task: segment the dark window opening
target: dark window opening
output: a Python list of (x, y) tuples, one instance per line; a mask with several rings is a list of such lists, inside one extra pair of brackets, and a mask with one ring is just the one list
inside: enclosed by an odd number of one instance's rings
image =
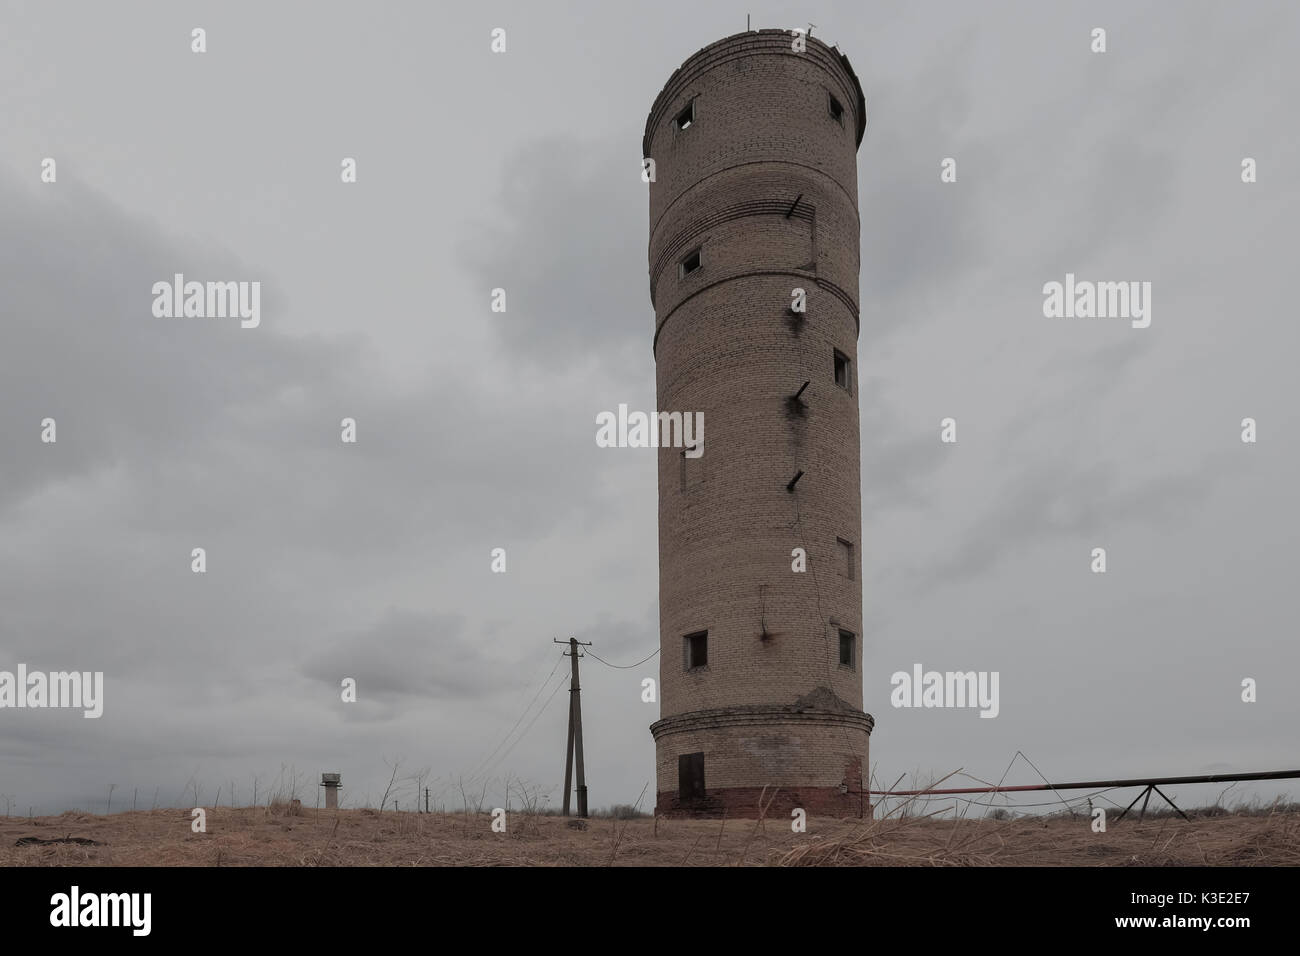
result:
[(680, 277), (684, 278), (701, 268), (702, 262), (701, 249), (697, 248), (683, 258), (680, 264)]
[(704, 763), (704, 752), (679, 755), (679, 797), (682, 801), (701, 799), (705, 798)]
[(839, 662), (841, 666), (854, 667), (855, 651), (855, 634), (845, 630), (839, 630)]
[(829, 94), (829, 110), (831, 117), (843, 126), (843, 106), (833, 94)]
[(839, 550), (840, 561), (838, 570), (840, 574), (850, 579), (854, 579), (854, 547), (852, 543), (842, 538), (837, 538), (837, 543)]
[(691, 670), (706, 667), (708, 663), (707, 630), (688, 635), (684, 638), (685, 664), (687, 670)]
[(694, 100), (689, 104), (675, 118), (674, 123), (679, 130), (686, 130), (695, 122), (694, 105)]
[(839, 386), (847, 390), (851, 390), (850, 368), (851, 364), (848, 357), (836, 350), (834, 353), (833, 366), (835, 383)]

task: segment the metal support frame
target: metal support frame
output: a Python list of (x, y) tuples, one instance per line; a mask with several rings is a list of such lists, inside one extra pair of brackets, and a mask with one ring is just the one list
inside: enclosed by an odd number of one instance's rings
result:
[(1178, 776), (1044, 784), (958, 788), (933, 788), (917, 790), (867, 791), (873, 796), (905, 796), (979, 794), (1006, 792), (1054, 791), (1087, 789), (1091, 790), (1112, 789), (1137, 786), (1144, 788), (1119, 815), (1117, 822), (1127, 814), (1140, 799), (1144, 801), (1139, 811), (1139, 821), (1143, 817), (1153, 791), (1163, 799), (1185, 820), (1189, 820), (1186, 814), (1160, 789), (1160, 785), (1258, 781), (1263, 780), (1300, 779), (1300, 769), (1292, 770)]

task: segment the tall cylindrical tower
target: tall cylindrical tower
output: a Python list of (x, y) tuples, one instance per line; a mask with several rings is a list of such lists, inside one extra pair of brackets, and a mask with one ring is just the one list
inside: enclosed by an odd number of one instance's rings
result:
[(861, 512), (857, 370), (859, 239), (855, 153), (865, 131), (865, 102), (859, 81), (844, 55), (817, 40), (774, 29), (729, 36), (695, 53), (671, 76), (649, 113), (642, 148), (651, 168), (649, 265), (659, 412), (703, 413), (703, 451), (661, 446), (658, 461), (660, 570), (661, 719), (651, 726), (657, 752), (657, 811), (754, 816), (762, 799), (773, 815), (800, 806), (810, 813), (869, 816), (865, 783), (872, 718), (862, 710)]

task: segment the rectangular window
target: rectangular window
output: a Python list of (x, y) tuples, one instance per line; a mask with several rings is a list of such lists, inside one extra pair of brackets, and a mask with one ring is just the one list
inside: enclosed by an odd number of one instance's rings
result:
[(854, 633), (846, 630), (839, 630), (839, 662), (841, 666), (850, 667), (854, 667), (856, 637)]
[(702, 262), (701, 248), (696, 248), (682, 259), (679, 265), (679, 278), (684, 278), (701, 268)]
[(828, 106), (831, 117), (837, 122), (843, 125), (843, 106), (833, 94), (828, 94), (829, 100)]
[(674, 123), (678, 130), (686, 130), (695, 122), (694, 99), (675, 117)]
[(679, 797), (682, 801), (701, 799), (705, 797), (704, 765), (704, 752), (679, 755)]
[(854, 547), (852, 543), (842, 538), (837, 538), (838, 560), (838, 573), (851, 580), (855, 577), (854, 558)]
[(684, 655), (685, 669), (689, 671), (708, 666), (707, 630), (687, 635), (684, 639)]
[(849, 358), (835, 349), (833, 361), (834, 380), (837, 385), (851, 392), (851, 364)]

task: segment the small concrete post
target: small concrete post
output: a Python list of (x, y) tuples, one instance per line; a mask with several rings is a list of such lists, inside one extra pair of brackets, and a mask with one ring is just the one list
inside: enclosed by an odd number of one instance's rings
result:
[(340, 784), (340, 779), (341, 775), (338, 773), (323, 773), (321, 786), (325, 787), (325, 808), (328, 810), (338, 808), (338, 791)]

